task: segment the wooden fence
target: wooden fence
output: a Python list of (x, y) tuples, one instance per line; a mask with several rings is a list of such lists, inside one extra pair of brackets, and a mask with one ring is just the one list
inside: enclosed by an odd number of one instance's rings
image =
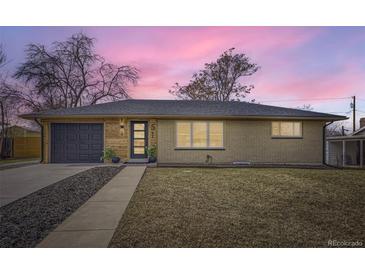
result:
[(12, 156), (15, 158), (40, 158), (41, 150), (41, 138), (39, 137), (14, 137), (13, 140), (13, 151)]

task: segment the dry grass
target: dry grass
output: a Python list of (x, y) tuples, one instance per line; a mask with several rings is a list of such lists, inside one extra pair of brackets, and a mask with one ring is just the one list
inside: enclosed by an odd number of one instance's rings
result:
[(185, 168), (150, 168), (146, 172), (121, 220), (110, 244), (111, 247), (327, 247), (328, 240), (347, 241), (362, 241), (365, 245), (365, 222), (364, 218), (365, 202), (365, 171), (357, 170), (321, 170), (299, 169), (257, 169), (223, 168), (219, 169)]

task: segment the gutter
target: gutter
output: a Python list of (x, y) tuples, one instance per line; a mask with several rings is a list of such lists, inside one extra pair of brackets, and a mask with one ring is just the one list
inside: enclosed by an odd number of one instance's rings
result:
[(40, 126), (41, 130), (41, 156), (40, 163), (43, 163), (44, 157), (44, 143), (43, 145), (44, 141), (44, 128), (43, 126), (37, 118), (34, 118), (34, 121)]
[(326, 163), (326, 130), (327, 126), (328, 126), (335, 122), (332, 120), (331, 122), (327, 123), (323, 126), (323, 140), (322, 151), (323, 149), (322, 154), (322, 164), (329, 167), (334, 167)]
[(92, 114), (84, 115), (86, 114), (69, 115), (65, 114), (57, 115), (47, 115), (27, 114), (18, 116), (24, 119), (35, 119), (39, 118), (46, 119), (69, 119), (67, 118), (76, 119), (91, 119), (100, 118), (98, 119), (107, 118), (141, 118), (148, 119), (146, 118), (161, 119), (177, 119), (181, 120), (190, 119), (216, 119), (249, 120), (298, 120), (333, 121), (346, 120), (349, 118), (345, 116), (325, 116), (321, 117), (313, 116), (279, 116), (251, 115), (253, 116), (245, 115), (247, 116), (229, 115), (225, 116), (223, 115), (219, 116), (205, 115), (160, 115), (138, 114), (99, 114)]

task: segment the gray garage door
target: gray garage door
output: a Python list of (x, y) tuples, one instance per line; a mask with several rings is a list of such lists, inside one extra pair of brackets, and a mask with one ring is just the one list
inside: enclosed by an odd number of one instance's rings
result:
[(51, 126), (51, 162), (56, 163), (96, 163), (100, 162), (100, 157), (102, 156), (103, 146), (103, 124), (89, 123), (53, 123)]

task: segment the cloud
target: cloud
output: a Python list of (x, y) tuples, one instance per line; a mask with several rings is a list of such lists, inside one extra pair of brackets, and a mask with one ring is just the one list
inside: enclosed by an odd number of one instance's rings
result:
[[(287, 67), (294, 61), (275, 58), (287, 50), (291, 50), (312, 40), (319, 34), (321, 30), (302, 28), (243, 27), (185, 27), (145, 28), (112, 28), (107, 34), (116, 38), (113, 43), (104, 43), (98, 48), (106, 58), (116, 63), (126, 63), (134, 65), (141, 70), (141, 79), (138, 87), (133, 90), (134, 97), (149, 96), (148, 92), (153, 93), (152, 97), (170, 97), (168, 90), (175, 82), (186, 83), (194, 72), (202, 69), (205, 63), (216, 60), (223, 51), (235, 46), (238, 51), (244, 51), (256, 62), (263, 66), (263, 74), (268, 75), (271, 71), (267, 69), (273, 62), (276, 66)], [(127, 38), (123, 38), (127, 32)]]
[(203, 68), (204, 63), (216, 60), (223, 51), (233, 47), (239, 52), (244, 52), (256, 63), (263, 68), (253, 76), (242, 79), (243, 83), (252, 84), (256, 86), (249, 98), (299, 98), (342, 97), (356, 94), (362, 97), (365, 89), (364, 80), (365, 71), (364, 50), (362, 46), (364, 40), (365, 28), (311, 27), (81, 27), (50, 27), (26, 28), (19, 27), (0, 29), (1, 38), (6, 42), (9, 57), (15, 65), (24, 60), (24, 44), (32, 43), (48, 44), (54, 41), (61, 41), (81, 30), (96, 39), (96, 50), (110, 62), (117, 64), (131, 64), (140, 69), (140, 80), (138, 86), (130, 88), (134, 98), (172, 98), (168, 91), (175, 82), (184, 84), (188, 82), (193, 73)]
[(345, 65), (335, 73), (319, 72), (314, 75), (303, 77), (303, 75), (299, 75), (294, 72), (288, 72), (280, 78), (274, 79), (271, 76), (268, 80), (262, 78), (260, 82), (255, 84), (261, 98), (266, 96), (281, 99), (276, 96), (280, 96), (283, 98), (305, 98), (309, 99), (313, 98), (334, 97), (339, 97), (350, 96), (357, 92), (365, 89), (365, 83), (364, 72), (358, 65)]

